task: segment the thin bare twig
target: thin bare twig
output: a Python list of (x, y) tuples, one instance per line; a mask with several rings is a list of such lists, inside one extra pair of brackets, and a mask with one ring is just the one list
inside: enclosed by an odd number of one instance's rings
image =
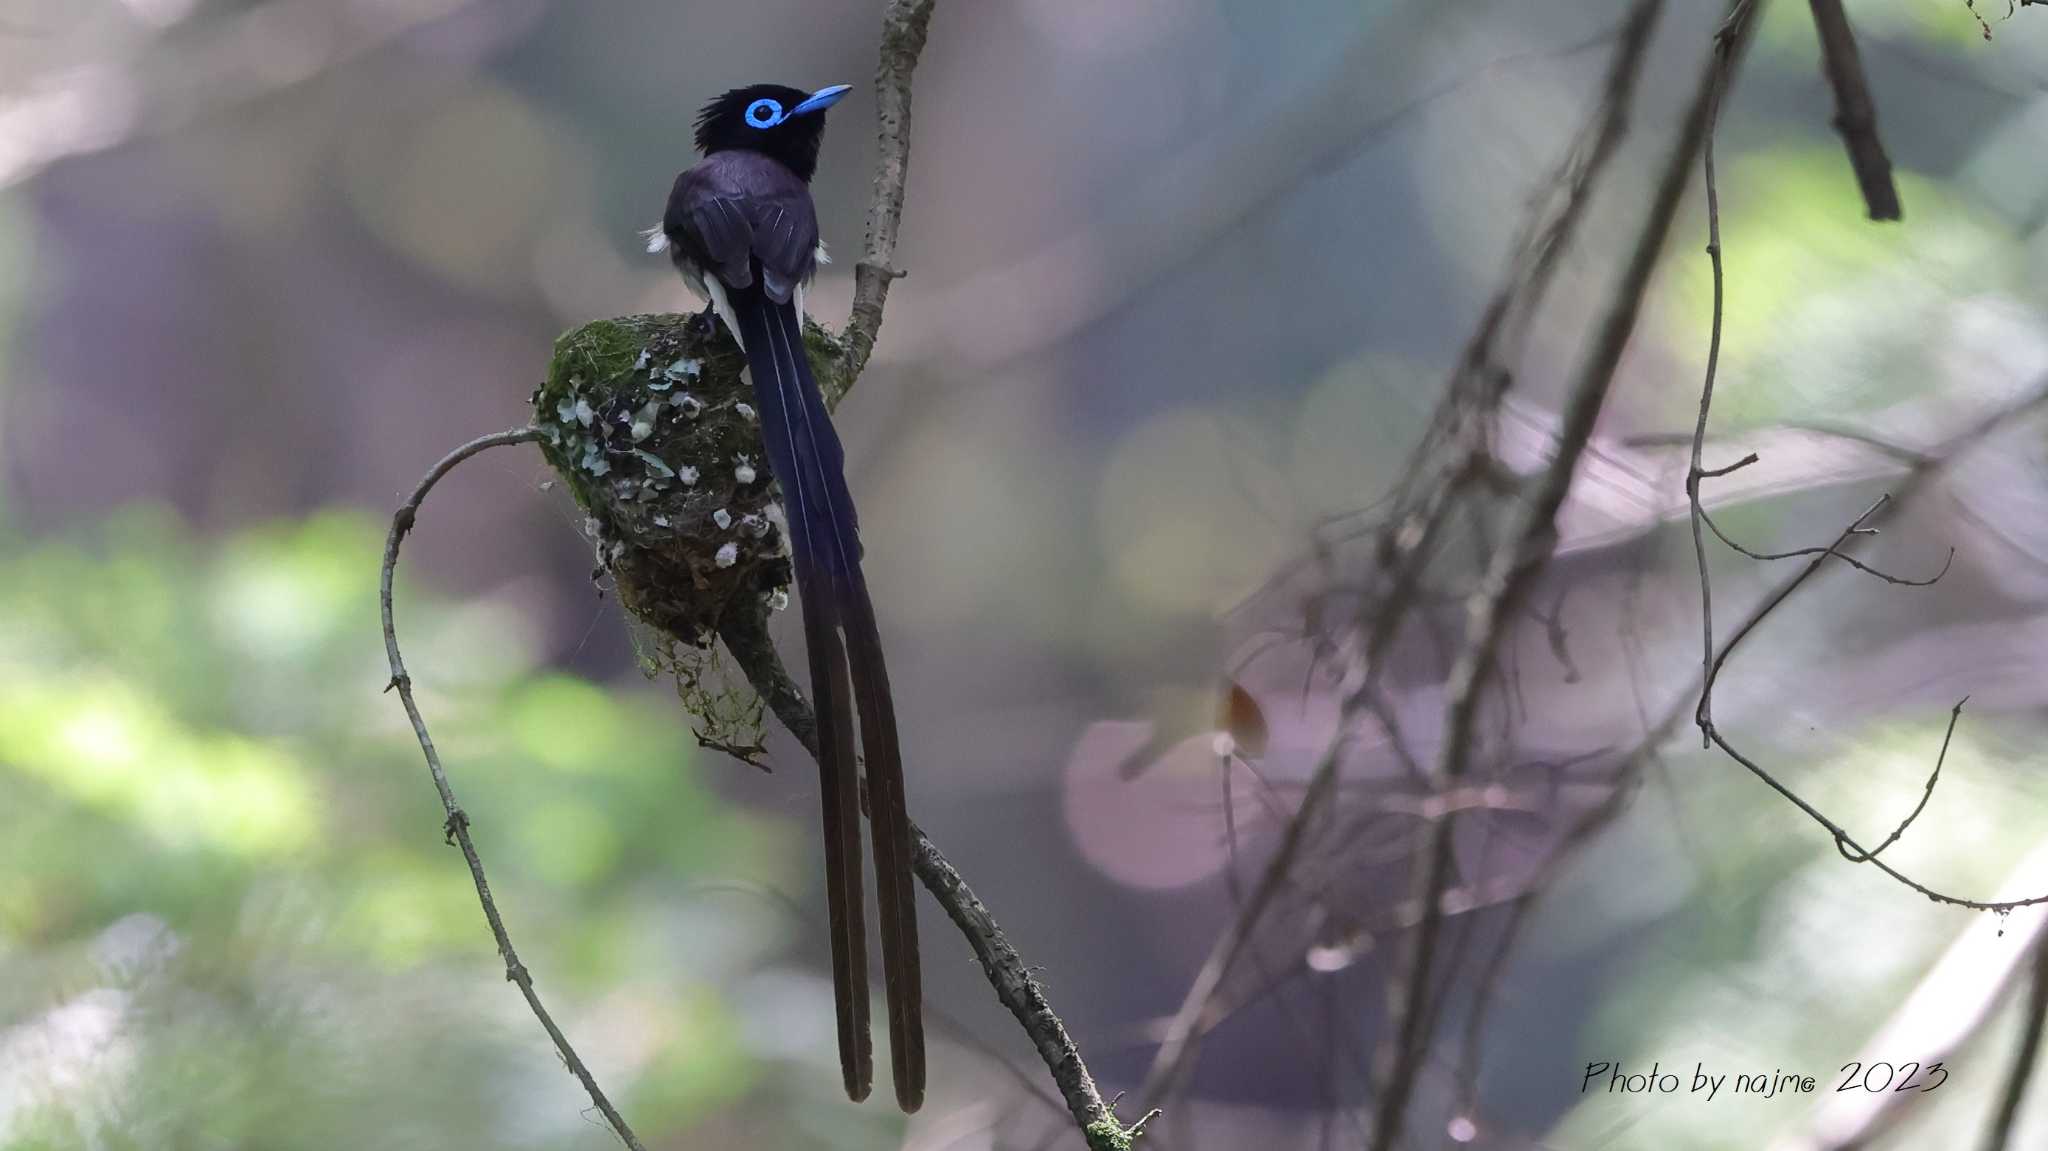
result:
[(490, 448), (534, 442), (541, 437), (537, 428), (522, 427), (483, 436), (456, 449), (436, 463), (396, 512), (386, 542), (380, 576), (380, 599), (383, 635), (391, 673), (388, 690), (396, 689), (419, 743), (446, 814), (444, 830), (449, 842), (461, 848), (497, 948), (506, 968), (506, 978), (516, 985), (571, 1073), (580, 1081), (597, 1109), (631, 1151), (645, 1151), (642, 1144), (604, 1092), (538, 996), (530, 972), (520, 960), (490, 890), (481, 861), (470, 832), (470, 821), (458, 800), (414, 698), (411, 680), (403, 661), (395, 628), (393, 589), (400, 548), (429, 492), (453, 467)]
[(1891, 163), (1877, 134), (1875, 108), (1842, 0), (1809, 0), (1820, 45), (1824, 72), (1834, 93), (1836, 112), (1833, 124), (1842, 137), (1871, 220), (1880, 221), (1900, 220), (1903, 211), (1892, 177)]
[[(1704, 684), (1705, 667), (1696, 681), (1675, 693), (1667, 710), (1652, 724), (1646, 721), (1644, 733), (1617, 773), (1617, 788), (1576, 822), (1514, 900), (1497, 945), (1480, 979), (1471, 1012), (1467, 1016), (1459, 1074), (1459, 1104), (1468, 1111), (1476, 1109), (1478, 1075), (1491, 1003), (1511, 961), (1522, 930), (1556, 877), (1598, 833), (1624, 811), (1643, 768), (1654, 761), (1665, 742), (1677, 731), (1693, 698)], [(1909, 470), (1899, 483), (1895, 505), (1910, 499), (1956, 461), (1999, 428), (2048, 407), (2048, 379), (2044, 379), (2012, 403), (1991, 410), (1933, 452), (1913, 454)], [(1798, 576), (1794, 575), (1759, 601), (1735, 634), (1746, 635), (1766, 612), (1776, 607)], [(1955, 718), (1952, 714), (1949, 731), (1952, 735)]]
[[(1557, 453), (1520, 507), (1515, 527), (1491, 559), (1481, 595), (1474, 597), (1468, 620), (1466, 644), (1447, 686), (1445, 733), (1434, 772), (1440, 781), (1454, 780), (1469, 767), (1482, 681), (1498, 650), (1503, 623), (1533, 583), (1554, 532), (1554, 518), (1568, 490), (1575, 466), (1601, 409), (1686, 186), (1693, 156), (1702, 151), (1730, 62), (1738, 57), (1755, 23), (1750, 0), (1739, 0), (1731, 9), (1698, 95), (1667, 161), (1623, 275), (1611, 293), (1593, 345), (1574, 382), (1560, 425)], [(1377, 1103), (1373, 1149), (1385, 1151), (1397, 1142), (1435, 1018), (1423, 1006), (1443, 917), (1442, 894), (1452, 885), (1454, 820), (1447, 819), (1432, 827), (1431, 842), (1416, 881), (1421, 914), (1401, 987), (1391, 994), (1390, 1043)]]
[[(1336, 787), (1339, 765), (1348, 743), (1340, 728), (1312, 774), (1299, 805), (1284, 827), (1276, 850), (1235, 917), (1206, 958), (1167, 1029), (1140, 1090), (1141, 1097), (1152, 1102), (1173, 1090), (1187, 1069), (1212, 1001), (1241, 955), (1263, 915), (1285, 885), (1314, 820)], [(1367, 679), (1341, 703), (1340, 712), (1347, 719), (1367, 705), (1378, 687), (1379, 655), (1393, 636), (1399, 618), (1419, 576), (1422, 558), (1429, 556), (1445, 519), (1443, 513), (1454, 481), (1448, 476), (1443, 483), (1426, 490), (1421, 507), (1401, 521), (1401, 528), (1389, 538), (1396, 565), (1391, 586), (1365, 644)]]
[[(1721, 99), (1734, 62), (1738, 21), (1746, 25), (1753, 20), (1755, 9), (1750, 0), (1737, 0), (1716, 36), (1707, 89), (1705, 137), (1703, 147), (1709, 232), (1707, 251), (1711, 264), (1713, 301), (1709, 345), (1686, 490), (1693, 513), (1692, 531), (1700, 579), (1702, 608), (1703, 667), (1710, 667), (1714, 650), (1711, 592), (1702, 534), (1702, 508), (1698, 485), (1708, 473), (1701, 462), (1721, 342), (1724, 295), (1724, 280), (1719, 226), (1718, 189), (1714, 174), (1714, 129), (1718, 119)], [(1710, 696), (1702, 694), (1697, 717), (1703, 726), (1710, 721)], [(1708, 740), (1703, 729), (1702, 747)], [(1740, 462), (1725, 471), (1742, 466)]]
[[(1843, 549), (1861, 535), (1875, 534), (1869, 522), (1888, 506), (1891, 496), (1881, 496), (1824, 548), (1800, 550), (1814, 557), (1799, 574), (1782, 586), (1716, 653), (1711, 624), (1711, 586), (1702, 527), (1708, 521), (1700, 495), (1700, 480), (1707, 474), (1701, 466), (1721, 340), (1723, 285), (1719, 212), (1714, 162), (1714, 136), (1721, 92), (1731, 65), (1738, 18), (1754, 15), (1755, 0), (1738, 0), (1738, 9), (1716, 35), (1714, 78), (1703, 153), (1714, 300), (1707, 362), (1686, 485), (1701, 593), (1703, 633), (1702, 658), (1704, 669), (1695, 719), (1705, 747), (1717, 747), (1825, 829), (1845, 860), (1872, 865), (1896, 881), (1934, 901), (1971, 909), (2001, 911), (2048, 902), (2048, 893), (2006, 901), (1986, 901), (1954, 896), (1928, 887), (1877, 857), (1904, 830), (1904, 826), (1875, 851), (1863, 848), (1849, 832), (1792, 789), (1758, 761), (1735, 748), (1718, 729), (1711, 715), (1712, 692), (1720, 673), (1736, 649), (1780, 605), (1832, 557), (1851, 562)], [(1928, 787), (1930, 791), (1939, 773), (1939, 760)], [(1950, 732), (1960, 712), (1960, 703), (1951, 717)], [(1945, 736), (1942, 755), (1944, 759), (1949, 740)], [(1889, 582), (1912, 583), (1886, 576)]]
[[(891, 0), (884, 14), (879, 66), (875, 78), (878, 150), (862, 256), (855, 268), (854, 302), (842, 336), (844, 346), (841, 376), (846, 390), (864, 369), (878, 334), (891, 282), (904, 274), (893, 263), (904, 200), (910, 144), (912, 75), (925, 44), (935, 0)], [(827, 395), (827, 403), (836, 403), (838, 395)]]
[(1924, 786), (1923, 793), (1916, 805), (1892, 833), (1866, 856), (1850, 858), (1855, 862), (1863, 862), (1881, 853), (1898, 841), (1925, 809), (1930, 800), (1937, 785), (1956, 725), (1968, 696), (1953, 707), (1936, 762)]
[(1760, 458), (1757, 453), (1751, 452), (1733, 463), (1716, 468), (1702, 470), (1699, 474), (1704, 478), (1725, 476), (1733, 473), (1743, 468), (1759, 462)]
[[(1752, 560), (1765, 562), (1818, 555), (1829, 551), (1822, 547), (1801, 547), (1778, 552), (1758, 552), (1736, 541), (1725, 532), (1702, 507), (1698, 517), (1724, 545)], [(1893, 585), (1913, 587), (1927, 587), (1939, 582), (1951, 568), (1956, 550), (1950, 546), (1944, 565), (1932, 576), (1917, 579), (1892, 575), (1844, 553), (1833, 553), (1835, 557), (1854, 569)], [(1701, 473), (1703, 479), (1717, 474), (1713, 469)], [(1866, 529), (1858, 534), (1874, 534), (1874, 529)]]

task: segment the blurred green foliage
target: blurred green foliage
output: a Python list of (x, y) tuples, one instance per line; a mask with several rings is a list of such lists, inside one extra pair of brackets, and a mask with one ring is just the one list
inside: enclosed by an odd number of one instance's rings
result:
[[(401, 709), (388, 695), (374, 596), (382, 529), (359, 515), (330, 513), (213, 542), (196, 536), (168, 512), (141, 508), (67, 540), (0, 540), (0, 1147), (611, 1147), (501, 970), (465, 867), (441, 836), (442, 815)], [(681, 709), (657, 690), (615, 691), (538, 668), (503, 604), (442, 605), (401, 583), (397, 611), (423, 705), (476, 831), (498, 902), (545, 996), (647, 1138), (716, 1126), (784, 1091), (832, 1094), (837, 1078), (814, 1067), (776, 1077), (788, 1037), (751, 1056), (729, 991), (760, 971), (788, 921), (771, 899), (733, 897), (732, 887), (791, 888), (788, 842), (776, 826), (725, 808), (702, 784)]]

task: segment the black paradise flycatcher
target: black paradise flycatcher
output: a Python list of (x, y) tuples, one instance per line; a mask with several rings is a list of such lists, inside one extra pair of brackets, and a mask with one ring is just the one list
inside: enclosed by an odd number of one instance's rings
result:
[(924, 1100), (925, 1064), (910, 832), (894, 711), (877, 623), (864, 579), (855, 511), (843, 472), (843, 451), (806, 358), (802, 336), (803, 292), (822, 255), (809, 183), (817, 163), (827, 109), (850, 89), (844, 84), (809, 93), (780, 85), (757, 85), (728, 92), (707, 104), (696, 121), (695, 143), (704, 158), (676, 179), (654, 248), (664, 246), (692, 289), (707, 299), (745, 352), (770, 469), (781, 488), (799, 594), (818, 729), (828, 904), (839, 1052), (846, 1091), (855, 1102), (868, 1096), (873, 1078), (866, 969), (859, 793), (855, 753), (856, 712), (868, 786), (893, 1080), (901, 1109), (914, 1112)]

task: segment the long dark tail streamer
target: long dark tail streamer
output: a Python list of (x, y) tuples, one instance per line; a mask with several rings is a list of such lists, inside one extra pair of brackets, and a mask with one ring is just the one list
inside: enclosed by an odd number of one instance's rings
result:
[(901, 1109), (914, 1112), (923, 1102), (926, 1074), (910, 828), (892, 697), (876, 619), (861, 568), (856, 515), (844, 475), (843, 451), (804, 353), (801, 326), (793, 303), (772, 301), (763, 292), (757, 285), (727, 292), (748, 361), (770, 467), (783, 489), (817, 716), (829, 914), (841, 1065), (847, 1093), (855, 1101), (866, 1098), (873, 1078), (866, 986), (865, 921), (861, 877), (860, 800), (854, 745), (856, 714), (866, 770), (894, 1088)]

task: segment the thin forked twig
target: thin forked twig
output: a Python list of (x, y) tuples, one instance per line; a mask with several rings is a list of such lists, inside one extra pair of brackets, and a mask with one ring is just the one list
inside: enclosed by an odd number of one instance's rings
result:
[[(1717, 183), (1714, 174), (1714, 138), (1721, 101), (1734, 60), (1738, 32), (1753, 16), (1752, 0), (1738, 0), (1716, 35), (1707, 96), (1706, 131), (1703, 147), (1709, 229), (1707, 252), (1711, 262), (1712, 288), (1712, 312), (1708, 355), (1686, 486), (1689, 503), (1693, 510), (1692, 531), (1701, 586), (1702, 610), (1703, 668), (1710, 667), (1714, 651), (1711, 592), (1702, 533), (1703, 510), (1699, 494), (1700, 481), (1708, 474), (1702, 463), (1705, 435), (1719, 359), (1724, 305), (1724, 278), (1720, 239)], [(1706, 746), (1705, 725), (1709, 722), (1710, 697), (1703, 693), (1697, 715), (1703, 728), (1702, 747)], [(1743, 466), (1741, 461), (1722, 472)]]
[(470, 831), (470, 821), (458, 801), (413, 695), (412, 682), (404, 664), (395, 627), (393, 589), (400, 548), (429, 492), (453, 467), (490, 448), (534, 442), (541, 437), (537, 428), (521, 427), (483, 436), (455, 449), (436, 463), (394, 515), (386, 543), (380, 575), (380, 600), (383, 635), (392, 677), (386, 690), (396, 690), (419, 743), (446, 815), (444, 835), (461, 849), (498, 950), (506, 968), (506, 978), (517, 986), (571, 1073), (580, 1081), (597, 1109), (630, 1151), (644, 1151), (643, 1145), (604, 1092), (538, 995), (530, 972), (520, 960), (493, 897)]
[[(1843, 551), (1856, 537), (1875, 533), (1869, 522), (1888, 506), (1891, 496), (1881, 496), (1826, 546), (1787, 553), (1813, 556), (1799, 574), (1782, 585), (1716, 653), (1711, 622), (1711, 586), (1702, 527), (1709, 523), (1700, 494), (1700, 482), (1708, 473), (1701, 466), (1721, 341), (1724, 291), (1718, 193), (1714, 162), (1714, 138), (1721, 95), (1733, 60), (1736, 19), (1753, 14), (1755, 0), (1738, 0), (1738, 7), (1716, 35), (1714, 76), (1703, 156), (1713, 294), (1713, 308), (1707, 360), (1686, 485), (1702, 602), (1702, 680), (1695, 718), (1704, 747), (1717, 747), (1826, 830), (1845, 860), (1870, 864), (1901, 884), (1937, 902), (1979, 910), (2004, 911), (2048, 902), (2048, 893), (2006, 901), (1986, 901), (1954, 896), (1928, 887), (1877, 857), (1899, 838), (1926, 805), (1928, 793), (1900, 827), (1874, 850), (1862, 847), (1851, 834), (1753, 758), (1734, 747), (1718, 729), (1712, 717), (1712, 693), (1723, 667), (1742, 642), (1831, 558), (1843, 560), (1896, 584), (1927, 583), (1886, 576), (1850, 559)], [(1931, 794), (1962, 706), (1959, 702), (1951, 714), (1949, 730), (1925, 791)], [(1753, 558), (1772, 558), (1738, 547), (1716, 528), (1714, 534)]]
[[(1105, 1103), (1078, 1050), (1029, 969), (986, 908), (958, 872), (913, 821), (913, 870), (966, 938), (998, 996), (1032, 1040), (1093, 1151), (1113, 1151), (1126, 1147), (1137, 1126), (1123, 1128)], [(763, 615), (731, 610), (721, 623), (720, 635), (732, 657), (758, 695), (805, 749), (816, 755), (816, 717), (775, 650)]]
[(1939, 779), (1957, 722), (1967, 701), (1966, 697), (1954, 705), (1935, 764), (1925, 783), (1922, 796), (1912, 810), (1886, 838), (1866, 855), (1857, 856), (1849, 855), (1847, 847), (1838, 840), (1837, 847), (1853, 862), (1864, 862), (1878, 855), (1898, 841), (1925, 809), (1930, 801)]
[[(1752, 560), (1769, 562), (1792, 558), (1807, 557), (1827, 553), (1829, 549), (1815, 546), (1798, 548), (1777, 552), (1758, 552), (1736, 541), (1725, 532), (1702, 507), (1698, 516), (1724, 545)], [(1892, 575), (1847, 554), (1835, 553), (1835, 557), (1854, 569), (1893, 585), (1913, 587), (1932, 586), (1946, 575), (1953, 563), (1955, 549), (1950, 547), (1943, 565), (1934, 575), (1919, 579)], [(1862, 529), (1857, 534), (1875, 534), (1875, 529)], [(1715, 472), (1702, 472), (1702, 477), (1711, 477)]]
[[(1696, 682), (1675, 693), (1669, 707), (1655, 723), (1644, 720), (1644, 732), (1617, 773), (1616, 787), (1601, 803), (1578, 820), (1512, 903), (1507, 921), (1479, 981), (1472, 1009), (1467, 1015), (1459, 1073), (1459, 1104), (1469, 1112), (1475, 1109), (1483, 1041), (1490, 1019), (1490, 1007), (1538, 901), (1552, 888), (1551, 882), (1599, 832), (1622, 813), (1644, 768), (1657, 759), (1658, 751), (1678, 728), (1693, 697), (1704, 683), (1705, 668)], [(2048, 379), (2044, 379), (2012, 403), (1993, 409), (1932, 451), (1911, 453), (1908, 473), (1899, 481), (1895, 503), (1906, 501), (1999, 428), (2048, 407)], [(1796, 575), (1754, 607), (1736, 636), (1746, 635), (1765, 612), (1776, 607)], [(1948, 733), (1952, 735), (1955, 719), (1952, 715)]]

